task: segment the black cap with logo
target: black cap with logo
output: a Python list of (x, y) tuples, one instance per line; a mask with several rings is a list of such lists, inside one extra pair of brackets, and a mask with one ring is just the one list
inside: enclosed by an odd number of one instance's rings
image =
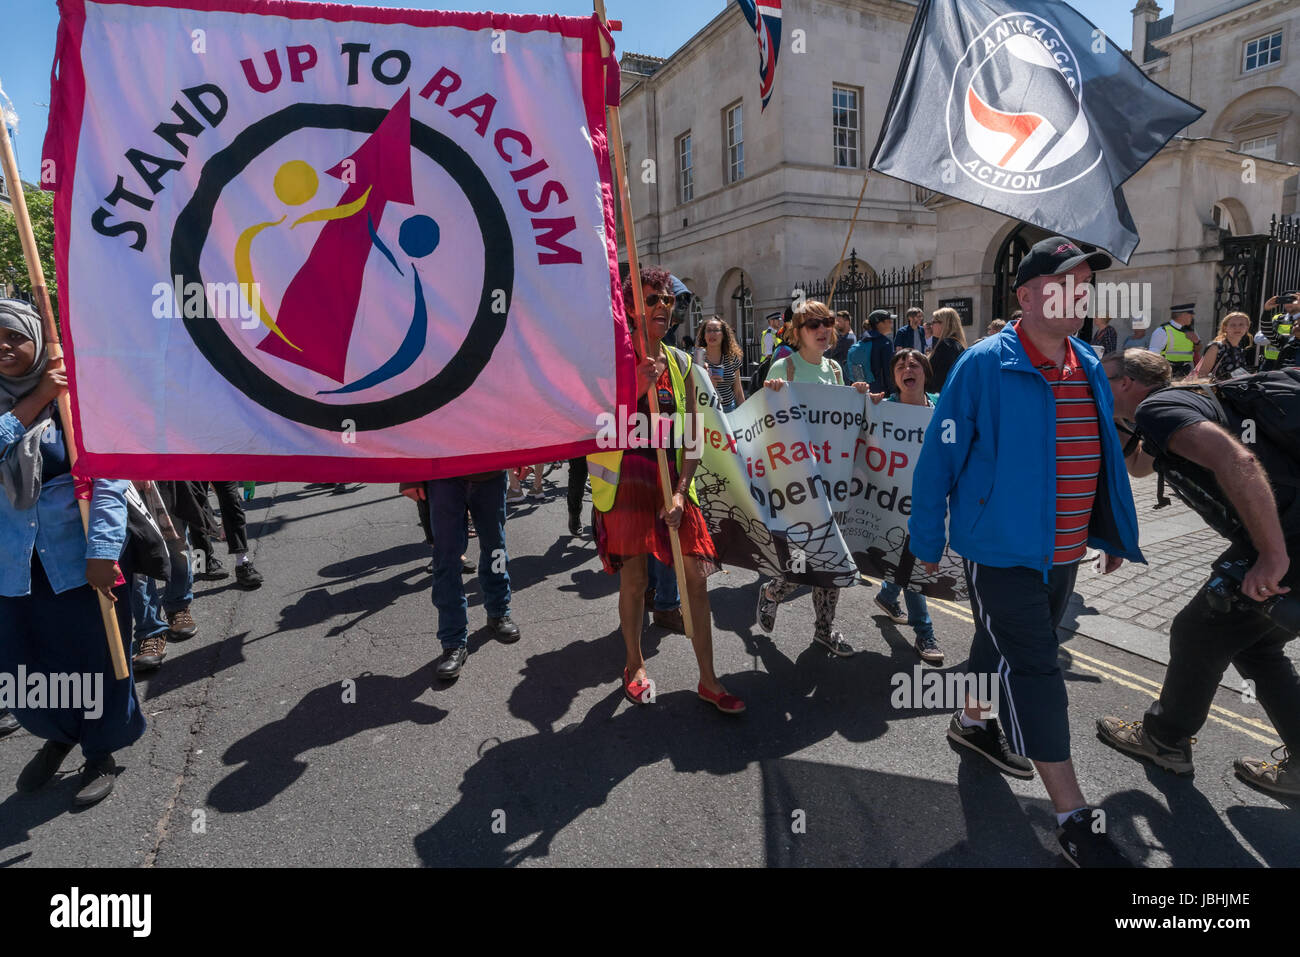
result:
[(1084, 253), (1078, 245), (1063, 237), (1056, 236), (1041, 241), (1033, 246), (1021, 261), (1013, 288), (1017, 289), (1026, 283), (1041, 276), (1060, 275), (1068, 272), (1076, 266), (1085, 262), (1096, 272), (1112, 266), (1112, 257), (1101, 251)]
[(887, 310), (882, 309), (878, 309), (871, 312), (868, 317), (868, 322), (871, 326), (875, 326), (881, 322), (886, 321), (892, 321), (897, 319), (896, 314), (891, 313)]

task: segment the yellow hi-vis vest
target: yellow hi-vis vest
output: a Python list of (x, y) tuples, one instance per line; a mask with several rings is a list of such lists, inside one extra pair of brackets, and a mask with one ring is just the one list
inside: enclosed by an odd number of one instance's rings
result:
[(1171, 322), (1165, 324), (1166, 332), (1166, 341), (1160, 353), (1172, 364), (1183, 363), (1191, 363), (1194, 359), (1194, 345), (1192, 341), (1182, 328)]
[(1272, 316), (1272, 324), (1274, 337), (1271, 337), (1264, 349), (1264, 360), (1275, 361), (1280, 357), (1280, 351), (1274, 340), (1290, 335), (1293, 328), (1292, 315), (1285, 313), (1280, 313)]
[[(624, 450), (611, 450), (587, 456), (587, 460), (593, 505), (597, 511), (607, 512), (614, 506)], [(671, 386), (676, 407), (676, 428), (675, 433), (680, 443), (685, 437), (686, 377), (690, 372), (692, 361), (686, 353), (664, 344), (663, 347), (668, 357), (668, 367)], [(680, 445), (676, 450), (676, 463), (679, 476), (683, 468), (684, 446)], [(690, 501), (699, 506), (693, 478), (688, 491)]]

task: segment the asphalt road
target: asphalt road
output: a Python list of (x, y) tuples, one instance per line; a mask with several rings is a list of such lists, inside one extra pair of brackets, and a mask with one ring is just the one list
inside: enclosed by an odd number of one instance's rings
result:
[[(34, 796), (0, 786), (0, 865), (78, 866), (423, 865), (1067, 866), (1056, 852), (1055, 821), (1040, 782), (1006, 779), (978, 759), (961, 758), (946, 741), (947, 710), (892, 707), (890, 678), (918, 666), (909, 630), (880, 616), (865, 585), (843, 595), (837, 623), (860, 653), (840, 660), (811, 645), (811, 600), (805, 589), (781, 608), (773, 638), (753, 630), (757, 577), (737, 569), (710, 579), (717, 671), (750, 708), (742, 718), (723, 716), (696, 698), (694, 661), (687, 639), (648, 627), (644, 645), (659, 699), (647, 708), (623, 700), (615, 579), (602, 573), (592, 543), (567, 536), (562, 486), (549, 485), (545, 502), (512, 507), (507, 534), (520, 643), (508, 646), (472, 633), (470, 659), (458, 682), (443, 686), (430, 667), (438, 653), (424, 547), (413, 505), (388, 486), (358, 486), (345, 493), (290, 484), (262, 486), (249, 509), (254, 555), (266, 587), (247, 593), (228, 583), (200, 583), (194, 608), (200, 634), (171, 646), (163, 668), (138, 682), (149, 725), (145, 737), (117, 757), (124, 769), (114, 794), (95, 808), (71, 812), (78, 760), (70, 757), (62, 777)], [(1163, 679), (1159, 663), (1078, 635), (1064, 644), (1076, 765), (1086, 794), (1106, 811), (1109, 830), (1132, 857), (1149, 866), (1291, 866), (1300, 860), (1300, 812), (1237, 782), (1230, 765), (1237, 754), (1264, 755), (1278, 742), (1260, 707), (1225, 689), (1196, 746), (1197, 775), (1181, 779), (1124, 757), (1095, 740), (1094, 719), (1108, 713), (1139, 717)], [(949, 669), (961, 669), (972, 632), (968, 608), (930, 603)], [(13, 781), (39, 743), (22, 731), (0, 741), (0, 782)], [(471, 629), (484, 624), (481, 593), (470, 575)]]

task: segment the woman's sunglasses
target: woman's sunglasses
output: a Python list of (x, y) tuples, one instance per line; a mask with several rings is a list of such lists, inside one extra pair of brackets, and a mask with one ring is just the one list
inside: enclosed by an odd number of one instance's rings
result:
[(800, 328), (816, 331), (824, 326), (830, 328), (833, 324), (833, 320), (828, 319), (824, 320), (819, 318), (813, 318), (804, 321), (801, 325)]
[(652, 294), (645, 297), (645, 304), (647, 308), (654, 308), (661, 302), (665, 305), (671, 306), (675, 304), (675, 297), (668, 294)]

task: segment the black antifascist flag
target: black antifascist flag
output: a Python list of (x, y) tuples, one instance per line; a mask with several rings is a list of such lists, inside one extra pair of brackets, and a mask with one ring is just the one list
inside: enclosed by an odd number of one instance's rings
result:
[(1175, 135), (1205, 112), (1153, 82), (1085, 18), (1062, 0), (921, 0), (869, 168), (1105, 249), (1126, 263), (1139, 239), (1120, 187)]

